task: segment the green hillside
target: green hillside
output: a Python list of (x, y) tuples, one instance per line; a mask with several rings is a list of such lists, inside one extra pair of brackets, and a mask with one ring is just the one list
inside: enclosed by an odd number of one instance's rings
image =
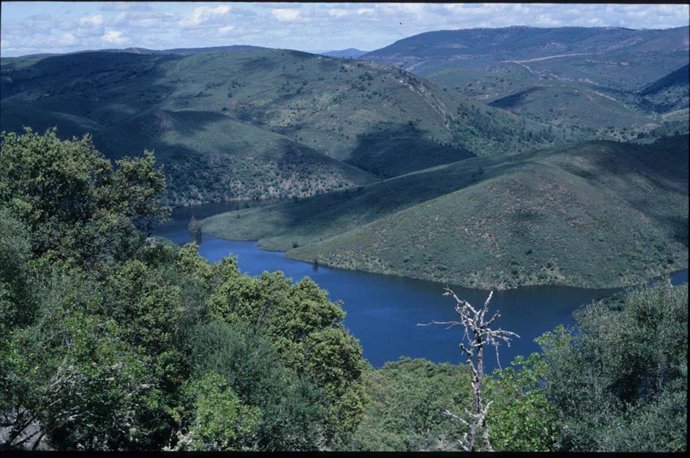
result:
[(578, 84), (555, 82), (557, 83), (535, 84), (530, 87), (492, 101), (488, 105), (509, 110), (517, 114), (556, 125), (576, 125), (582, 128), (598, 130), (603, 129), (629, 129), (632, 133), (635, 129), (651, 124), (651, 120), (637, 111), (632, 107), (606, 94)]
[(395, 65), (420, 75), (429, 75), (451, 68), (484, 70), (501, 63), (510, 62), (520, 65), (535, 76), (585, 82), (621, 90), (635, 90), (662, 77), (686, 63), (689, 43), (687, 27), (659, 30), (638, 30), (610, 27), (567, 27), (555, 28), (508, 27), (504, 28), (484, 28), (427, 32), (400, 40), (388, 46), (364, 55), (363, 59)]
[[(570, 126), (585, 130), (598, 139), (631, 140), (641, 133), (646, 134), (663, 125), (665, 121), (657, 113), (687, 107), (687, 77), (684, 84), (680, 84), (676, 72), (662, 79), (659, 83), (650, 85), (651, 90), (642, 91), (642, 96), (634, 91), (619, 91), (593, 85), (571, 79), (560, 79), (535, 75), (522, 65), (511, 63), (504, 63), (484, 69), (448, 68), (426, 76), (432, 81), (448, 89), (457, 91), (468, 97), (487, 103), (491, 106), (507, 110), (525, 118), (558, 126)], [(675, 75), (672, 84), (659, 86)]]
[[(429, 32), (407, 38), (365, 55), (363, 59), (395, 65), (427, 78), (448, 90), (454, 90), (474, 99), (508, 110), (525, 118), (558, 126), (566, 125), (586, 130), (596, 139), (631, 140), (639, 134), (648, 135), (652, 132), (669, 130), (657, 113), (687, 108), (687, 71), (689, 34), (687, 27), (663, 30), (635, 30), (620, 28), (583, 28), (577, 27), (549, 28), (509, 27), (498, 29), (477, 29)], [(682, 65), (686, 65), (685, 78), (680, 85), (667, 85), (668, 80), (683, 80)]]
[(214, 52), (143, 53), (142, 49), (135, 52), (86, 52), (64, 55), (2, 59), (2, 130), (19, 131), (25, 124), (40, 132), (55, 124), (63, 137), (91, 133), (98, 148), (114, 159), (147, 148), (156, 150), (158, 159), (165, 167), (169, 187), (167, 203), (179, 205), (234, 199), (259, 199), (307, 196), (327, 191), (364, 185), (376, 180), (480, 155), (504, 155), (577, 137), (569, 128), (551, 130), (543, 123), (522, 120), (509, 113), (480, 104), (396, 68), (378, 64), (332, 58), (293, 51), (238, 47)]
[(399, 211), (466, 187), (479, 181), (498, 176), (518, 166), (522, 161), (534, 157), (534, 152), (514, 156), (511, 160), (477, 157), (412, 173), (389, 179), (364, 187), (325, 194), (305, 199), (283, 202), (268, 206), (212, 216), (204, 220), (204, 230), (220, 237), (238, 240), (259, 240), (259, 245), (264, 249), (286, 251), (294, 247), (315, 243), (356, 228)]
[(657, 112), (671, 112), (688, 108), (690, 102), (689, 91), (689, 82), (690, 78), (689, 65), (686, 65), (672, 72), (647, 86), (640, 91), (640, 95), (642, 98), (641, 104), (646, 107)]
[(341, 195), (320, 196), (300, 202), (231, 213), (204, 220), (204, 230), (218, 236), (259, 240), (262, 246), (283, 250), (292, 243), (287, 256), (332, 266), (434, 280), (471, 287), (508, 288), (533, 284), (558, 284), (589, 287), (617, 287), (687, 267), (688, 162), (687, 135), (648, 145), (639, 145), (598, 142), (522, 155), (506, 162), (477, 158), (377, 183), (360, 191), (360, 195), (349, 199)]

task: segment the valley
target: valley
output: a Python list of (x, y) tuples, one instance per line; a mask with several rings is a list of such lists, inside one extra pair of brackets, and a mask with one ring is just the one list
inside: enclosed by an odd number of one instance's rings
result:
[(256, 240), (263, 249), (286, 251), (289, 257), (336, 267), (404, 276), (485, 289), (551, 284), (598, 288), (628, 286), (687, 266), (687, 172), (687, 63), (682, 36), (688, 28), (638, 32), (625, 29), (536, 29), (515, 27), (422, 33), (369, 53), (335, 52), (333, 57), (286, 50), (242, 46), (156, 51), (144, 49), (2, 59), (2, 129), (19, 131), (26, 124), (39, 131), (57, 124), (61, 136), (92, 134), (95, 145), (113, 160), (143, 149), (154, 150), (165, 171), (168, 190), (163, 203), (173, 206), (240, 200), (252, 207), (203, 220), (204, 232), (236, 240)]
[[(3, 2), (0, 72), (0, 451), (246, 451), (687, 452), (688, 226), (690, 183), (690, 29), (677, 16), (690, 13), (683, 5), (415, 4), (325, 4), (98, 2)], [(452, 28), (506, 22), (531, 26)], [(607, 22), (638, 27), (588, 27)]]

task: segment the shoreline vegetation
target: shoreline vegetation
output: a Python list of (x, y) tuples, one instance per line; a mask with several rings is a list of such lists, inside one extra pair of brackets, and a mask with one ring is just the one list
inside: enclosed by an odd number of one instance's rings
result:
[(443, 412), (463, 412), (475, 403), (479, 389), (492, 409), (482, 411), (481, 432), (495, 451), (683, 451), (687, 443), (687, 286), (659, 283), (591, 303), (576, 313), (576, 328), (557, 327), (536, 339), (541, 349), (477, 380), (466, 365), (435, 364), (422, 359), (401, 358), (375, 370), (363, 357), (361, 344), (345, 328), (342, 304), (328, 300), (328, 293), (307, 277), (295, 283), (279, 272), (251, 276), (241, 273), (234, 257), (213, 265), (204, 259), (193, 242), (182, 247), (150, 237), (152, 222), (165, 220), (168, 212), (159, 202), (166, 183), (152, 153), (112, 164), (93, 148), (90, 138), (62, 142), (53, 130), (41, 135), (26, 130), (24, 135), (4, 134), (0, 159), (0, 226), (7, 235), (0, 244), (0, 446), (1, 450), (222, 450), (459, 451), (466, 429)]

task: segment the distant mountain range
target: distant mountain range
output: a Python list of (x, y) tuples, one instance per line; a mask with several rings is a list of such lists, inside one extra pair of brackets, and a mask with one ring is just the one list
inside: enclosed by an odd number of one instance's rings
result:
[(318, 53), (320, 54), (332, 57), (341, 58), (357, 58), (364, 55), (368, 53), (368, 51), (363, 51), (353, 48), (347, 48), (349, 49), (329, 51)]
[[(428, 75), (447, 68), (487, 69), (498, 64), (530, 65), (537, 72), (553, 72), (555, 77), (561, 76), (583, 81), (594, 76), (594, 84), (614, 83), (620, 86), (629, 86), (643, 80), (653, 81), (678, 68), (687, 62), (689, 45), (688, 26), (678, 28), (659, 30), (636, 30), (621, 28), (593, 28), (573, 27), (551, 28), (513, 27), (490, 29), (472, 29), (424, 33), (400, 40), (388, 46), (366, 54), (363, 59), (397, 66), (421, 75)], [(611, 67), (607, 72), (602, 69)]]
[[(412, 36), (362, 56), (364, 60), (394, 65), (429, 79), (445, 88), (457, 90), (465, 95), (529, 118), (557, 126), (569, 124), (598, 130), (600, 134), (616, 129), (644, 126), (657, 115), (687, 107), (687, 78), (671, 91), (658, 96), (640, 97), (640, 92), (649, 87), (653, 90), (655, 80), (663, 81), (688, 64), (689, 27), (660, 30), (636, 30), (621, 28), (586, 28), (578, 27), (550, 28), (508, 27), (496, 29), (476, 29), (430, 32)], [(682, 80), (682, 73), (675, 76)]]

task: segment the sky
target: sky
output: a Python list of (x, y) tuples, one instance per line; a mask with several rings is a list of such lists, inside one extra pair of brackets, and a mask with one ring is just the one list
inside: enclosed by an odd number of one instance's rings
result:
[(576, 26), (623, 27), (638, 29), (661, 29), (688, 25), (690, 18), (690, 6), (680, 4), (562, 4), (476, 3), (349, 3), (153, 2), (26, 2), (2, 1), (0, 5), (0, 55), (7, 57), (40, 53), (60, 53), (84, 50), (136, 47), (163, 49), (186, 47), (202, 47), (240, 44), (318, 52), (351, 48), (369, 51), (386, 46), (398, 40), (427, 31), (519, 25), (542, 27)]

